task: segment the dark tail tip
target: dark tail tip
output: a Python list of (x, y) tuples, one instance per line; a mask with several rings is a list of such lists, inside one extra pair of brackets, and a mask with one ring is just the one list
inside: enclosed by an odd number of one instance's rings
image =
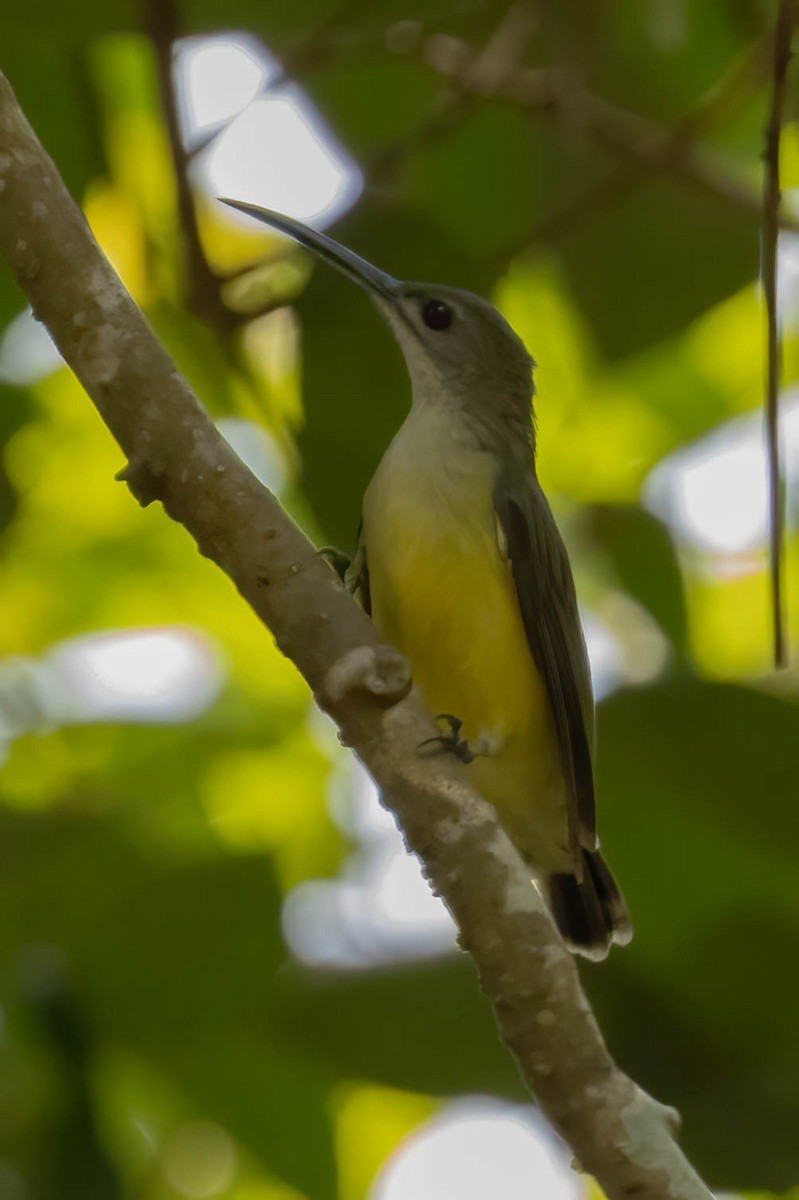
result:
[(584, 871), (581, 882), (572, 874), (555, 874), (550, 877), (548, 887), (550, 904), (555, 922), (567, 946), (575, 952), (595, 960), (604, 959), (613, 941), (621, 945), (628, 944), (633, 934), (626, 903), (610, 871), (598, 851), (583, 850)]

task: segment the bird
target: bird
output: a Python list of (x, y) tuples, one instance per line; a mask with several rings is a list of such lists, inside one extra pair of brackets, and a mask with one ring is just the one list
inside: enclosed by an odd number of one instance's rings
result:
[(495, 807), (501, 824), (523, 859), (568, 949), (592, 960), (604, 959), (612, 943), (626, 944), (633, 934), (626, 903), (601, 853), (597, 836), (594, 781), (595, 712), (589, 663), (568, 554), (536, 472), (533, 360), (519, 337), (490, 301), (460, 288), (397, 280), (320, 231), (258, 205), (227, 199), (222, 201), (302, 244), (367, 291), (397, 339), (411, 380), (410, 411), (383, 455), (364, 495), (357, 547), (345, 577), (384, 638), (405, 654), (426, 704), (440, 723), (440, 735), (428, 740), (460, 757), (475, 789)]

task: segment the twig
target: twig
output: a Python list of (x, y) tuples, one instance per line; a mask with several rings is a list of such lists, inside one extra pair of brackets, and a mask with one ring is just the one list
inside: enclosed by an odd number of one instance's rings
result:
[(766, 306), (767, 346), (767, 372), (765, 406), (769, 503), (769, 547), (774, 653), (775, 667), (787, 666), (786, 632), (783, 605), (782, 566), (785, 496), (779, 441), (779, 390), (781, 370), (781, 348), (778, 307), (778, 252), (781, 194), (779, 168), (779, 153), (786, 78), (796, 11), (796, 0), (780, 0), (774, 41), (772, 98), (765, 132), (763, 214), (762, 279)]
[(207, 262), (200, 238), (188, 169), (191, 156), (187, 153), (182, 140), (174, 85), (173, 66), (173, 48), (179, 34), (174, 0), (143, 0), (142, 9), (145, 28), (153, 44), (159, 90), (174, 172), (180, 230), (184, 246), (184, 279), (187, 307), (221, 334), (230, 334), (240, 323), (240, 319), (223, 305), (219, 291), (220, 284)]
[[(345, 0), (341, 7), (334, 7), (281, 53), (281, 72), (269, 83), (272, 88), (289, 81), (296, 82), (334, 61), (338, 62), (343, 55), (350, 61), (354, 51), (356, 57), (375, 50), (382, 41), (381, 35), (360, 36), (360, 19), (365, 10), (371, 9), (370, 0)], [(272, 54), (268, 48), (264, 47), (267, 54)]]
[(433, 111), (410, 132), (384, 146), (366, 166), (366, 176), (372, 189), (385, 188), (398, 168), (406, 157), (452, 133), (467, 119), (480, 97), (495, 94), (518, 70), (530, 39), (538, 28), (539, 18), (532, 6), (523, 2), (512, 4), (503, 15), (494, 32), (477, 52), (459, 39), (440, 34), (432, 35), (423, 42), (425, 63), (449, 79), (449, 85), (437, 98)]
[(665, 169), (684, 152), (687, 143), (717, 127), (734, 114), (743, 102), (762, 86), (770, 70), (774, 34), (770, 31), (750, 45), (741, 56), (699, 99), (695, 107), (668, 130), (668, 138), (662, 142), (656, 163), (651, 161), (644, 171), (629, 157), (613, 167), (605, 177), (577, 194), (538, 220), (531, 229), (502, 248), (497, 256), (503, 262), (538, 242), (550, 244), (570, 231), (583, 219), (620, 201), (646, 180), (653, 169)]
[(0, 75), (0, 246), (19, 284), (128, 458), (124, 479), (143, 504), (156, 498), (227, 574), (295, 663), (376, 781), (386, 804), (397, 815), (409, 846), (419, 855), (434, 889), (445, 899), (495, 1012), (502, 1035), (539, 1105), (612, 1200), (710, 1200), (710, 1194), (673, 1141), (676, 1114), (649, 1097), (613, 1063), (582, 990), (574, 961), (561, 945), (520, 860), (489, 806), (467, 784), (462, 767), (450, 756), (422, 757), (417, 747), (436, 730), (410, 685), (409, 667), (394, 648), (379, 644), (377, 632), (305, 538), (217, 432), (96, 245), (84, 219)]
[[(730, 204), (758, 216), (761, 212), (761, 198), (755, 190), (729, 170), (718, 157), (692, 139), (690, 127), (683, 124), (670, 128), (591, 93), (576, 82), (572, 72), (553, 67), (516, 69), (499, 79), (492, 95), (497, 99), (556, 121), (576, 135), (590, 138), (620, 158), (648, 172), (669, 171), (685, 183), (723, 199)], [(451, 38), (451, 57), (462, 64), (453, 85), (464, 106), (475, 93), (470, 83), (471, 66), (479, 54), (460, 39)], [(799, 220), (782, 213), (779, 218), (780, 228), (799, 233)], [(427, 65), (448, 77), (448, 73), (427, 57)], [(428, 124), (433, 133), (437, 132), (435, 114)], [(404, 140), (409, 147), (415, 142), (412, 136)], [(422, 136), (427, 136), (424, 124), (420, 129)], [(485, 86), (477, 94), (487, 95)], [(600, 186), (604, 189), (610, 182), (605, 180)]]
[(770, 76), (773, 47), (773, 31), (769, 29), (754, 40), (743, 51), (702, 94), (689, 112), (675, 124), (675, 132), (696, 138), (724, 125), (764, 86)]
[[(728, 170), (714, 154), (678, 133), (651, 120), (587, 92), (578, 95), (561, 93), (556, 76), (552, 81), (554, 89), (549, 98), (542, 103), (541, 110), (574, 127), (618, 155), (648, 170), (658, 172), (668, 170), (686, 183), (723, 199), (735, 206), (753, 213), (760, 214), (761, 202), (756, 191)], [(522, 86), (513, 98), (522, 103), (526, 91)], [(528, 101), (531, 107), (536, 107), (533, 88)], [(799, 222), (791, 221), (790, 226), (799, 231)]]

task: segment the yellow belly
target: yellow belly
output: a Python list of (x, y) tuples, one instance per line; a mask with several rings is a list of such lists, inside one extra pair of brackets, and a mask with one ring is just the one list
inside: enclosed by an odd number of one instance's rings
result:
[(475, 787), (497, 808), (508, 831), (531, 862), (557, 865), (568, 860), (568, 838), (562, 774), (548, 698), (529, 649), (510, 567), (499, 548), (494, 514), (492, 463), (484, 456), (475, 455), (468, 467), (468, 480), (445, 469), (436, 472), (389, 462), (370, 485), (364, 504), (364, 532), (369, 568), (373, 618), (384, 637), (410, 658), (415, 680), (433, 714), (452, 713), (463, 722), (461, 735), (481, 753), (468, 768)]

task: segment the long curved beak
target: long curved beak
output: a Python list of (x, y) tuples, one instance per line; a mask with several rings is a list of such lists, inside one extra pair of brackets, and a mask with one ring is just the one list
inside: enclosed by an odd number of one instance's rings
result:
[(400, 285), (397, 280), (324, 234), (314, 230), (293, 219), (268, 209), (250, 203), (229, 199), (220, 198), (221, 202), (283, 233), (314, 252), (364, 289), (387, 299), (396, 298)]

